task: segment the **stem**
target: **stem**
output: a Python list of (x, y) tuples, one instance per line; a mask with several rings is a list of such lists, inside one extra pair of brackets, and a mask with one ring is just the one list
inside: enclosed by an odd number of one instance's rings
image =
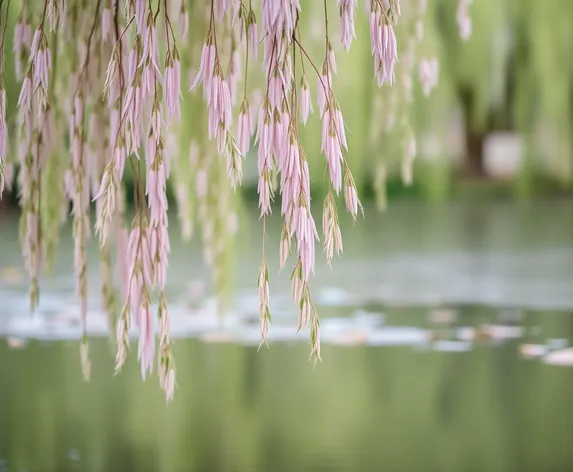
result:
[(245, 30), (245, 42), (246, 54), (245, 63), (244, 86), (244, 99), (246, 99), (247, 95), (247, 82), (248, 74), (249, 52), (249, 21), (248, 16), (249, 18), (251, 10), (250, 10), (248, 15), (245, 20), (246, 27)]
[[(0, 45), (0, 51), (4, 52), (4, 46), (7, 27), (8, 22), (9, 20), (9, 16), (10, 0), (7, 1), (6, 12), (6, 17), (4, 25), (2, 32), (2, 37)], [(2, 63), (0, 66), (3, 70), (5, 59), (4, 54), (2, 54)], [(1, 9), (3, 1), (4, 0), (0, 0), (0, 15), (1, 13)]]
[(329, 104), (330, 106), (331, 96), (331, 89), (325, 85), (324, 81), (323, 81), (320, 73), (310, 57), (302, 45), (297, 38), (293, 36), (293, 40), (299, 47), (299, 48), (304, 54), (311, 65), (315, 71), (319, 80), (325, 91)]

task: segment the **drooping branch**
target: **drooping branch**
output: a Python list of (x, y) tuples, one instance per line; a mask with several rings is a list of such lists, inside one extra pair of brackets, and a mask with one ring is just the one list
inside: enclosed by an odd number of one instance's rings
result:
[[(145, 0), (99, 0), (88, 7), (82, 0), (45, 0), (41, 8), (24, 3), (15, 32), (16, 77), (23, 82), (18, 102), (18, 149), (23, 251), (30, 276), (32, 311), (37, 305), (45, 242), (41, 230), (59, 231), (62, 210), (59, 198), (42, 205), (42, 174), (57, 176), (66, 168), (66, 206), (71, 204), (77, 293), (84, 326), (82, 354), (87, 372), (87, 243), (90, 233), (89, 207), (95, 203), (96, 218), (94, 226), (101, 248), (101, 293), (117, 343), (116, 370), (120, 370), (127, 358), (132, 321), (139, 333), (138, 355), (144, 379), (157, 360), (160, 383), (169, 401), (176, 385), (166, 290), (169, 247), (167, 188), (171, 165), (188, 159), (207, 258), (218, 284), (226, 279), (224, 247), (237, 229), (231, 191), (242, 183), (244, 155), (256, 150), (258, 157), (258, 189), (263, 237), (262, 257), (258, 281), (262, 345), (266, 343), (271, 321), (267, 230), (275, 196), (279, 198), (282, 230), (279, 246), (280, 265), (283, 269), (294, 252), (291, 276), (293, 300), (298, 310), (298, 329), (310, 329), (311, 357), (320, 360), (320, 321), (312, 299), (310, 279), (315, 267), (315, 245), (320, 239), (311, 207), (311, 167), (299, 135), (313, 110), (311, 83), (316, 83), (316, 104), (321, 124), (321, 149), (328, 185), (322, 212), (323, 246), (328, 265), (343, 250), (337, 203), (341, 192), (354, 222), (363, 209), (347, 158), (347, 130), (334, 79), (337, 73), (335, 23), (326, 1), (320, 6), (324, 30), (324, 49), (318, 66), (301, 33), (301, 21), (308, 8), (298, 0), (261, 0), (258, 10), (249, 0), (213, 0), (190, 11), (185, 0), (179, 2), (174, 20), (169, 0), (153, 3)], [(200, 59), (191, 91), (201, 88), (207, 116), (206, 138), (192, 139), (191, 157), (184, 156), (169, 140), (182, 121), (181, 61), (193, 56), (193, 33), (189, 28), (189, 15), (206, 18)], [(401, 17), (400, 0), (371, 0), (369, 9), (370, 39), (374, 76), (379, 86), (394, 84), (398, 47), (394, 29)], [(356, 0), (338, 0), (340, 44), (348, 52), (356, 36), (354, 23), (358, 11)], [(5, 111), (4, 68), (2, 60), (0, 76), (0, 179), (3, 175), (7, 144)], [(133, 190), (134, 216), (129, 228), (125, 222), (125, 180), (130, 172), (135, 181)], [(111, 266), (111, 250), (115, 245), (122, 312), (115, 319), (115, 294)], [(248, 94), (258, 83), (255, 68), (262, 42), (263, 93), (258, 105)], [(69, 140), (68, 153), (55, 152), (56, 144)], [(0, 1), (0, 12), (7, 18), (10, 1)], [(184, 202), (189, 190), (183, 186), (178, 201)], [(159, 331), (158, 355), (155, 344), (155, 323)], [(57, 224), (42, 224), (42, 218), (57, 219)], [(46, 18), (53, 35), (48, 38)], [(1, 47), (4, 52), (5, 19)]]

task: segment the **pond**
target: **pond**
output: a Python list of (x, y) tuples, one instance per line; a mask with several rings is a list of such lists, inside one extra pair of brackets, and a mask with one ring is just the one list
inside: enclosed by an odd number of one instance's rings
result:
[[(315, 471), (568, 471), (573, 469), (573, 256), (573, 201), (550, 201), (520, 206), (512, 204), (463, 204), (435, 207), (411, 203), (395, 203), (383, 217), (369, 210), (366, 219), (353, 226), (344, 222), (345, 255), (329, 269), (318, 262), (313, 287), (323, 328), (323, 362), (314, 367), (308, 360), (307, 333), (295, 335), (296, 315), (289, 300), (288, 272), (271, 278), (272, 312), (271, 347), (258, 351), (256, 280), (260, 243), (256, 214), (251, 215), (240, 240), (235, 302), (222, 323), (216, 315), (197, 242), (185, 247), (174, 235), (170, 282), (178, 380), (174, 402), (167, 406), (155, 376), (142, 383), (134, 349), (121, 375), (113, 376), (113, 348), (108, 341), (97, 297), (97, 254), (93, 251), (90, 338), (91, 381), (83, 382), (77, 338), (80, 334), (74, 297), (69, 232), (64, 235), (53, 278), (43, 282), (40, 309), (33, 319), (27, 312), (26, 284), (21, 275), (15, 218), (0, 217), (0, 331), (6, 341), (0, 341), (0, 471)], [(278, 241), (279, 226), (271, 227), (270, 238)], [(276, 259), (272, 261), (271, 277), (278, 272)]]

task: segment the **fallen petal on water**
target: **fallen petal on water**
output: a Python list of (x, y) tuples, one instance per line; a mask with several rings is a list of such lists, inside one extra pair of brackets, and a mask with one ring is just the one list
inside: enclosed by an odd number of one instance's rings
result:
[(523, 327), (519, 326), (497, 325), (491, 325), (481, 326), (481, 330), (487, 333), (491, 339), (502, 340), (510, 339), (514, 339), (522, 337), (524, 333)]
[(573, 347), (565, 349), (554, 351), (546, 355), (543, 360), (547, 364), (556, 365), (569, 366), (573, 365)]
[(24, 279), (24, 275), (22, 269), (15, 267), (6, 267), (1, 269), (0, 274), (0, 280), (7, 284), (17, 284), (22, 283)]
[(445, 309), (438, 309), (430, 311), (429, 316), (431, 321), (436, 324), (452, 324), (456, 319), (457, 314), (455, 310)]
[(540, 357), (547, 354), (548, 350), (547, 346), (538, 344), (521, 344), (519, 347), (519, 354), (524, 358), (535, 358)]
[(339, 346), (354, 346), (366, 344), (368, 340), (368, 333), (363, 330), (356, 330), (352, 331), (337, 333), (329, 337), (323, 337), (322, 341), (325, 343), (331, 344)]
[(427, 343), (429, 334), (428, 331), (422, 329), (410, 327), (387, 327), (373, 331), (369, 334), (368, 345), (381, 346), (405, 346), (423, 344)]
[(6, 342), (9, 348), (12, 349), (21, 349), (25, 347), (26, 343), (23, 339), (18, 338), (16, 337), (10, 336), (6, 338)]

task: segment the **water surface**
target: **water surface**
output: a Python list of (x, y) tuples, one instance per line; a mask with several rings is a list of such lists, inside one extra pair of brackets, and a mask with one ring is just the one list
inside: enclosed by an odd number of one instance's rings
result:
[[(189, 312), (188, 282), (199, 280), (208, 282), (197, 245), (183, 246), (174, 236), (170, 280), (172, 308), (176, 320), (202, 319), (193, 335), (181, 331), (174, 348), (179, 375), (175, 401), (167, 407), (154, 375), (142, 383), (134, 347), (122, 374), (113, 377), (113, 352), (104, 332), (94, 325), (90, 342), (91, 382), (83, 382), (75, 328), (69, 317), (75, 314), (69, 233), (64, 238), (65, 250), (58, 257), (55, 277), (44, 283), (38, 320), (59, 320), (57, 335), (47, 337), (41, 325), (18, 321), (26, 319), (25, 281), (4, 275), (0, 284), (0, 327), (7, 340), (0, 343), (0, 471), (250, 471), (514, 471), (573, 471), (573, 354), (567, 350), (573, 341), (573, 214), (571, 202), (548, 202), (521, 207), (510, 205), (455, 205), (435, 208), (411, 204), (395, 204), (383, 218), (370, 213), (355, 228), (345, 222), (345, 256), (330, 270), (318, 263), (313, 287), (324, 328), (323, 362), (313, 368), (305, 339), (293, 336), (296, 315), (288, 298), (288, 273), (271, 279), (274, 318), (272, 347), (257, 352), (256, 299), (255, 282), (261, 241), (255, 215), (241, 236), (236, 301), (228, 318), (237, 322), (229, 327), (216, 324)], [(20, 265), (13, 219), (1, 218), (0, 266), (5, 269)], [(97, 290), (97, 259), (94, 251), (91, 278)], [(92, 319), (97, 319), (98, 301), (94, 294)], [(280, 227), (271, 226), (270, 237), (277, 240)], [(275, 260), (271, 260), (272, 275), (277, 273)]]

